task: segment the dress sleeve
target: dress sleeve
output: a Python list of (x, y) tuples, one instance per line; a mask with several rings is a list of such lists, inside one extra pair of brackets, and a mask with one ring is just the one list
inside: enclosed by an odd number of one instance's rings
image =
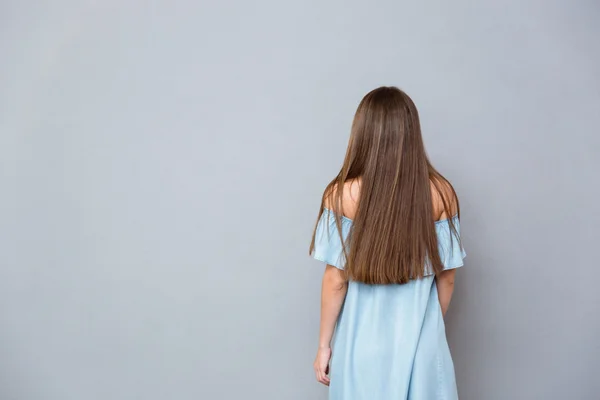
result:
[(452, 221), (456, 229), (456, 234), (451, 229), (448, 220), (436, 221), (436, 229), (438, 240), (438, 248), (441, 260), (444, 266), (444, 270), (452, 269), (460, 267), (464, 265), (463, 261), (466, 256), (466, 252), (462, 246), (460, 239), (460, 223), (458, 217), (454, 216)]
[[(315, 240), (314, 249), (312, 256), (316, 259), (340, 269), (344, 269), (345, 261), (341, 239), (336, 225), (334, 212), (325, 209), (318, 222), (315, 235)], [(346, 240), (352, 221), (342, 216), (342, 237)]]

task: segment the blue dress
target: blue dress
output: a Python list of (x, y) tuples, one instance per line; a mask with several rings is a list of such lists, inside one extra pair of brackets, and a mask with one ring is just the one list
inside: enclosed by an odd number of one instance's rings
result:
[[(446, 338), (445, 329), (434, 275), (427, 271), (426, 277), (401, 285), (371, 285), (350, 281), (342, 310), (338, 319), (332, 345), (332, 358), (330, 364), (329, 400), (458, 400), (453, 363)], [(326, 209), (317, 226), (313, 257), (340, 269), (344, 268), (345, 261), (334, 215)], [(452, 238), (448, 219), (435, 222), (440, 254), (445, 270), (462, 266), (465, 253), (456, 237)], [(342, 217), (342, 233), (345, 240), (352, 223), (352, 219)], [(453, 222), (458, 233), (460, 228), (458, 217), (454, 215)]]

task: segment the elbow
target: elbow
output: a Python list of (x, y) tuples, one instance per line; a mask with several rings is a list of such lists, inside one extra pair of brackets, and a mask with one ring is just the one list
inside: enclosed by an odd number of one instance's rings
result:
[(444, 286), (449, 287), (453, 287), (454, 285), (454, 279), (452, 278), (450, 279), (444, 279), (438, 280), (439, 283)]
[(455, 278), (455, 271), (453, 270), (448, 270), (441, 272), (436, 278), (436, 279), (439, 285), (441, 285), (445, 287), (452, 287), (454, 286)]
[(325, 272), (324, 279), (324, 284), (333, 291), (344, 291), (347, 286), (347, 280), (344, 272), (335, 267), (328, 265)]

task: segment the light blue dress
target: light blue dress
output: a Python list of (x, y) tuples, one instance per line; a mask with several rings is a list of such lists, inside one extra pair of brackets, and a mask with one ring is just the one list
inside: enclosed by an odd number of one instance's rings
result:
[[(330, 364), (329, 400), (458, 400), (453, 363), (447, 342), (434, 276), (429, 271), (427, 276), (402, 285), (369, 285), (350, 281), (344, 304), (338, 320), (332, 346), (332, 358)], [(313, 257), (342, 270), (345, 263), (342, 248), (333, 213), (325, 210), (317, 226)], [(462, 266), (466, 254), (459, 244), (458, 237), (453, 237), (447, 220), (435, 222), (441, 259), (446, 270)], [(353, 220), (342, 216), (342, 232), (345, 240)], [(452, 219), (458, 233), (460, 228), (457, 215)]]

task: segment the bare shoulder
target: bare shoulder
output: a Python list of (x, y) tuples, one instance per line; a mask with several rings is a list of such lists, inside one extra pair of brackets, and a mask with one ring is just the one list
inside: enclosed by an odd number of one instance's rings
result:
[(339, 208), (339, 206), (336, 201), (338, 195), (337, 190), (337, 186), (332, 188), (329, 193), (326, 194), (324, 201), (326, 207), (351, 219), (355, 216), (357, 210), (360, 193), (360, 180), (352, 180), (345, 182), (341, 195), (341, 214)]
[(458, 199), (455, 191), (450, 182), (444, 179), (433, 178), (430, 182), (431, 191), (434, 214), (434, 217), (439, 220), (450, 218), (458, 212)]

